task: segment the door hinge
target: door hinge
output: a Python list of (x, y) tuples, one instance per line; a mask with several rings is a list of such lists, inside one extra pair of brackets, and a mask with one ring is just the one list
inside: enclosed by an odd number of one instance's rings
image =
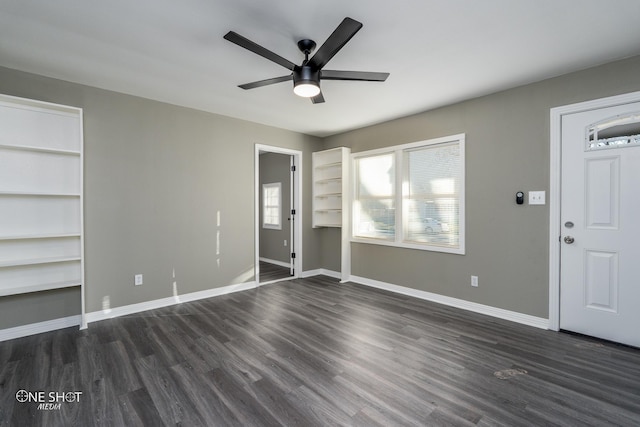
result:
[(291, 258), (294, 259), (296, 258), (296, 253), (291, 253)]
[(294, 165), (292, 166), (291, 167), (291, 172), (295, 172), (296, 170), (296, 166)]

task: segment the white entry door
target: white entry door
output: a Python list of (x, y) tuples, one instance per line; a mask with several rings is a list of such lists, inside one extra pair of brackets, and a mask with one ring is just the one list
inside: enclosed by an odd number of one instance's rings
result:
[(561, 124), (561, 217), (560, 328), (640, 347), (640, 102), (564, 115)]

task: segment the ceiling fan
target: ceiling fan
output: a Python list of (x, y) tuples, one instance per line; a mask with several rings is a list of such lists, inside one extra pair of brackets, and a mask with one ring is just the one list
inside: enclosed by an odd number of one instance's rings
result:
[(239, 85), (239, 87), (246, 90), (292, 80), (294, 85), (294, 93), (300, 96), (310, 98), (314, 104), (324, 102), (324, 98), (320, 88), (320, 80), (329, 80), (366, 81), (384, 82), (390, 73), (351, 71), (323, 70), (323, 68), (356, 33), (362, 28), (363, 24), (347, 16), (309, 60), (309, 56), (316, 46), (315, 41), (308, 39), (303, 39), (297, 42), (298, 48), (306, 56), (301, 65), (297, 65), (250, 40), (232, 31), (228, 32), (223, 38), (280, 65), (290, 70), (291, 74), (279, 77), (272, 78)]

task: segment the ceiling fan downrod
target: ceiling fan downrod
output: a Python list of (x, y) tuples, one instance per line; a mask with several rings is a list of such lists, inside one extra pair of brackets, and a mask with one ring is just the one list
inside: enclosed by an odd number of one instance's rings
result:
[(313, 40), (307, 39), (303, 39), (298, 41), (297, 45), (299, 49), (305, 56), (304, 65), (308, 62), (310, 53), (315, 49), (316, 45), (316, 44)]

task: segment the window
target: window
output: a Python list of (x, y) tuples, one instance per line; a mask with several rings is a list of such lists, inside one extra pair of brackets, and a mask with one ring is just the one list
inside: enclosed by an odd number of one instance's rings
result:
[(395, 179), (394, 156), (390, 154), (378, 155), (358, 158), (355, 165), (356, 175), (356, 199), (354, 212), (355, 224), (354, 228), (355, 234), (359, 236), (389, 240), (393, 240), (395, 233)]
[(640, 145), (640, 112), (630, 113), (616, 116), (599, 121), (589, 126), (586, 131), (587, 140), (586, 151), (594, 150), (616, 148), (635, 146)]
[(263, 184), (263, 228), (282, 230), (281, 217), (281, 182), (275, 183)]
[(453, 253), (464, 254), (464, 134), (353, 154), (354, 177), (352, 241)]

